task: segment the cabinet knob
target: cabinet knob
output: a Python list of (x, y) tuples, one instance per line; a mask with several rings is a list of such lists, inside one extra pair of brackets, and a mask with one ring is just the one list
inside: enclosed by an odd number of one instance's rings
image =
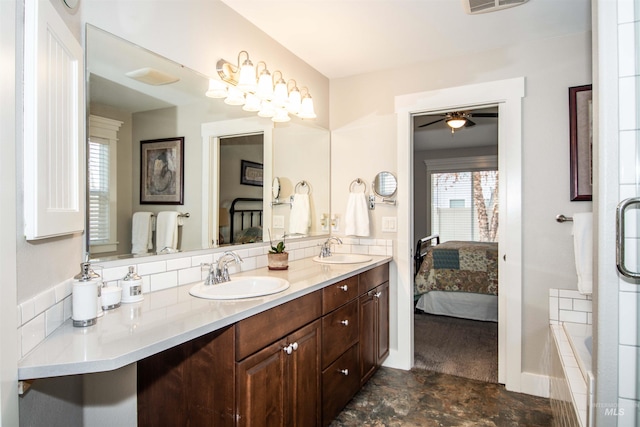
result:
[(349, 320), (347, 319), (343, 320), (340, 323), (345, 326), (348, 326), (349, 324)]
[(284, 352), (290, 355), (293, 351), (292, 345), (290, 344), (286, 346), (283, 349)]
[(338, 288), (346, 292), (347, 290), (348, 292), (348, 285), (342, 285), (337, 287), (340, 287)]
[(376, 292), (373, 296), (376, 298), (380, 298), (380, 297), (382, 294), (382, 292)]
[(347, 369), (342, 369), (338, 371), (345, 376), (348, 376), (349, 374), (349, 370)]
[(289, 346), (291, 346), (293, 351), (296, 351), (298, 348), (298, 343), (296, 342), (293, 343)]

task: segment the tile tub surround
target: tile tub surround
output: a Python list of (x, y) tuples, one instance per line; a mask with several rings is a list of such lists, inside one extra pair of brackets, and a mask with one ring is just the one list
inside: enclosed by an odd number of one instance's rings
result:
[[(589, 397), (589, 389), (588, 385), (591, 380), (591, 355), (585, 345), (585, 339), (592, 334), (592, 301), (591, 296), (581, 294), (575, 290), (549, 289), (549, 312), (551, 336), (556, 348), (564, 380), (569, 391), (571, 405), (561, 405), (557, 407), (565, 411), (572, 406), (575, 411), (579, 425), (586, 427)], [(568, 418), (572, 418), (567, 414), (557, 414)]]
[(592, 297), (589, 295), (583, 295), (574, 290), (556, 289), (549, 289), (549, 314), (550, 324), (558, 324), (565, 322), (583, 324), (592, 324)]
[(372, 256), (372, 261), (358, 264), (323, 265), (306, 258), (290, 262), (289, 269), (284, 271), (270, 271), (265, 267), (249, 272), (233, 273), (238, 276), (247, 275), (262, 275), (284, 278), (290, 282), (290, 288), (280, 293), (262, 297), (238, 300), (218, 301), (193, 297), (189, 293), (192, 284), (172, 287), (146, 294), (143, 301), (131, 304), (124, 304), (120, 307), (106, 312), (96, 325), (85, 328), (74, 328), (71, 321), (67, 320), (36, 347), (19, 361), (18, 372), (19, 379), (28, 379), (106, 371), (116, 369), (228, 325), (379, 265), (392, 261), (390, 256)]

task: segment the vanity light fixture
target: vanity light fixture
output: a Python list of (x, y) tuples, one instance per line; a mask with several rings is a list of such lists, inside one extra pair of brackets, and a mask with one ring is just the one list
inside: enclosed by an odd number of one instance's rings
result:
[(275, 122), (285, 122), (291, 120), (289, 113), (294, 114), (303, 119), (312, 119), (317, 117), (314, 110), (313, 103), (308, 88), (302, 87), (306, 92), (302, 94), (298, 88), (296, 80), (290, 79), (287, 83), (278, 69), (272, 75), (264, 61), (258, 62), (255, 68), (250, 60), (248, 52), (243, 50), (238, 55), (237, 64), (232, 64), (222, 58), (217, 62), (217, 71), (221, 81), (210, 78), (209, 87), (205, 95), (212, 98), (225, 98), (224, 102), (230, 105), (244, 106), (242, 110), (256, 112), (261, 117), (270, 117)]

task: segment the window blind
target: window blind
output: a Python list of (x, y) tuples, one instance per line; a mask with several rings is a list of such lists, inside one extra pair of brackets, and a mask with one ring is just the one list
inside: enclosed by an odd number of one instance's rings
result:
[(93, 137), (89, 139), (89, 160), (88, 164), (89, 184), (89, 235), (91, 244), (99, 244), (109, 242), (110, 232), (110, 184), (109, 178), (110, 158), (110, 153), (109, 140)]

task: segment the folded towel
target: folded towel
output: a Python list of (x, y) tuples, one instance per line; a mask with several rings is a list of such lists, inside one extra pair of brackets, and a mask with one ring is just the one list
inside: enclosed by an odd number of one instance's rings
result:
[(352, 193), (349, 196), (346, 209), (345, 218), (345, 234), (363, 237), (368, 237), (370, 233), (369, 226), (369, 216), (367, 202), (364, 192)]
[(593, 278), (593, 224), (592, 213), (577, 213), (573, 215), (573, 225), (574, 247), (575, 261), (578, 280), (578, 290), (581, 294), (586, 295), (592, 294)]
[(152, 212), (134, 212), (132, 219), (132, 254), (145, 254), (148, 250), (153, 248), (152, 233)]
[(293, 197), (291, 208), (289, 224), (289, 234), (307, 234), (311, 224), (310, 202), (308, 194), (299, 194), (295, 193)]
[(156, 225), (156, 252), (171, 252), (177, 250), (178, 240), (178, 212), (170, 211), (163, 211), (158, 214)]

